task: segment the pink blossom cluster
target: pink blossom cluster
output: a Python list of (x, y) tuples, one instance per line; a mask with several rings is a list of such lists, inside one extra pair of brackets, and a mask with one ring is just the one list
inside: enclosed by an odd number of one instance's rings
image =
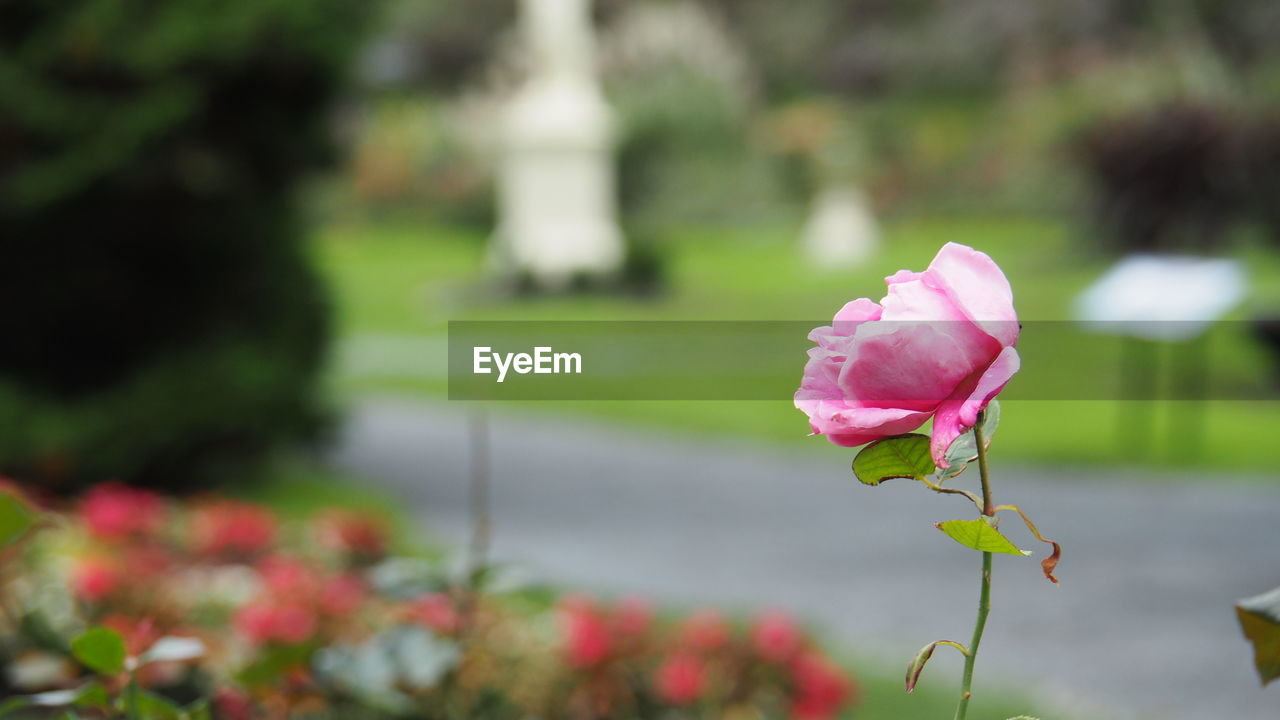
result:
[(618, 680), (637, 668), (647, 669), (651, 694), (666, 705), (724, 712), (738, 706), (775, 705), (785, 707), (791, 717), (800, 720), (822, 720), (835, 717), (856, 699), (856, 686), (848, 675), (826, 656), (789, 614), (776, 610), (764, 613), (744, 629), (738, 629), (715, 610), (703, 609), (680, 621), (672, 632), (664, 633), (653, 627), (651, 611), (643, 601), (629, 598), (611, 606), (579, 595), (563, 599), (558, 607), (562, 637), (562, 653), (566, 663), (586, 679), (580, 691), (593, 696), (592, 705), (602, 706), (626, 696)]

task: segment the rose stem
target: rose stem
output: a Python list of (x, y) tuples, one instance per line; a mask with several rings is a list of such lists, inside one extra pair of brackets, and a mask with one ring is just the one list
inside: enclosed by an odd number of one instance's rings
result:
[[(969, 652), (965, 658), (962, 683), (962, 694), (954, 716), (955, 720), (964, 720), (971, 695), (971, 688), (975, 662), (990, 608), (990, 588), (992, 564), (992, 553), (984, 551), (983, 555), (979, 602), (977, 617), (972, 638), (968, 648)], [(980, 415), (974, 429), (984, 504), (983, 515), (995, 516), (994, 504), (990, 487), (989, 473), (986, 452), (986, 444), (982, 427), (985, 413)]]

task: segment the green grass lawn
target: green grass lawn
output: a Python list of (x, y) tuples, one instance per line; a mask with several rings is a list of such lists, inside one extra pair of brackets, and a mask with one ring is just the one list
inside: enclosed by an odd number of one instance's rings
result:
[[(616, 296), (507, 297), (491, 291), (484, 278), (484, 234), (470, 229), (407, 222), (329, 227), (317, 245), (318, 259), (333, 288), (342, 345), (333, 382), (339, 394), (388, 389), (441, 397), (447, 391), (444, 357), (447, 320), (827, 320), (847, 299), (884, 296), (883, 277), (900, 268), (922, 269), (943, 242), (959, 241), (989, 253), (1009, 275), (1022, 321), (1070, 320), (1073, 297), (1108, 266), (1066, 222), (1024, 217), (931, 217), (888, 222), (881, 255), (858, 271), (816, 272), (799, 257), (792, 227), (673, 228), (662, 240), (670, 259), (666, 291), (647, 298)], [(1062, 332), (1037, 344), (1033, 329), (1023, 332), (1024, 370), (1014, 382), (1058, 384), (1062, 398), (1007, 401), (996, 452), (1020, 461), (1145, 465), (1171, 469), (1203, 467), (1225, 470), (1264, 471), (1275, 466), (1269, 452), (1270, 430), (1280, 424), (1280, 401), (1266, 390), (1267, 359), (1241, 323), (1224, 323), (1210, 334), (1214, 372), (1240, 396), (1251, 393), (1270, 400), (1194, 403), (1141, 403), (1072, 398), (1077, 385), (1083, 398), (1097, 382), (1095, 355), (1116, 352), (1116, 342), (1102, 337), (1072, 340)], [(541, 402), (516, 404), (521, 412), (583, 413), (673, 431), (813, 444), (802, 415), (786, 400), (772, 401)], [(1280, 257), (1251, 244), (1244, 252), (1255, 296), (1239, 314), (1280, 306)], [(1150, 429), (1135, 433), (1134, 414), (1150, 416)], [(797, 384), (804, 359), (798, 356), (794, 374)]]

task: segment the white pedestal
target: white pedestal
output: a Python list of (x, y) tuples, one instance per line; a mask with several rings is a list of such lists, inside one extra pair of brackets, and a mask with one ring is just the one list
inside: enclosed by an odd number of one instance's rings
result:
[(502, 153), (497, 185), (499, 222), (494, 241), (493, 262), (505, 274), (528, 274), (536, 284), (550, 289), (562, 288), (576, 276), (608, 274), (620, 268), (624, 254), (624, 240), (617, 224), (611, 112), (593, 76), (590, 27), (586, 0), (523, 0), (521, 8), (533, 58), (533, 75), (508, 105), (504, 118)]
[(865, 196), (852, 184), (835, 184), (823, 188), (816, 197), (802, 235), (802, 244), (807, 258), (815, 265), (826, 268), (851, 267), (862, 264), (875, 255), (880, 244), (877, 226)]

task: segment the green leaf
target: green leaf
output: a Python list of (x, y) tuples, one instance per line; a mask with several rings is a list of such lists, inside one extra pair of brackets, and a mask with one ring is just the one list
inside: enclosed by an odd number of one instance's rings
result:
[(183, 715), (188, 720), (212, 720), (212, 714), (210, 701), (206, 698), (202, 698), (190, 704), (183, 709)]
[[(969, 464), (977, 460), (977, 445), (975, 432), (971, 429), (956, 438), (952, 443), (945, 454), (948, 464), (948, 468), (937, 468), (937, 476), (940, 480), (957, 476), (964, 471)], [(998, 401), (993, 399), (982, 413), (982, 428), (988, 449), (1000, 421), (1000, 405)]]
[(1242, 600), (1236, 606), (1237, 614), (1243, 633), (1254, 646), (1254, 663), (1264, 686), (1280, 676), (1280, 586), (1266, 593)]
[(936, 523), (935, 526), (961, 545), (983, 552), (988, 552), (1028, 556), (1030, 552), (1018, 548), (994, 527), (989, 519), (985, 517), (973, 520), (955, 520)]
[(241, 684), (251, 687), (260, 687), (270, 685), (275, 682), (290, 669), (306, 666), (315, 650), (314, 646), (310, 644), (274, 646), (259, 654), (258, 658), (239, 672), (237, 678)]
[(126, 652), (124, 641), (118, 633), (103, 627), (93, 627), (71, 641), (71, 649), (73, 656), (86, 667), (98, 673), (110, 675), (124, 671)]
[(178, 705), (159, 695), (147, 691), (139, 690), (136, 694), (136, 716), (144, 720), (182, 720), (184, 716), (182, 710)]
[(889, 478), (909, 478), (920, 479), (935, 472), (935, 466), (930, 454), (930, 437), (920, 434), (906, 434), (887, 438), (871, 443), (861, 450), (853, 461), (852, 468), (856, 477), (865, 484), (874, 486)]
[(76, 707), (102, 710), (108, 708), (112, 702), (106, 689), (100, 684), (96, 682), (90, 682), (80, 688), (78, 692), (78, 696), (73, 704)]
[(33, 707), (34, 703), (28, 697), (15, 697), (6, 700), (0, 703), (0, 718), (6, 718)]
[(35, 524), (36, 516), (19, 497), (10, 492), (0, 490), (0, 548), (7, 547), (16, 542)]

